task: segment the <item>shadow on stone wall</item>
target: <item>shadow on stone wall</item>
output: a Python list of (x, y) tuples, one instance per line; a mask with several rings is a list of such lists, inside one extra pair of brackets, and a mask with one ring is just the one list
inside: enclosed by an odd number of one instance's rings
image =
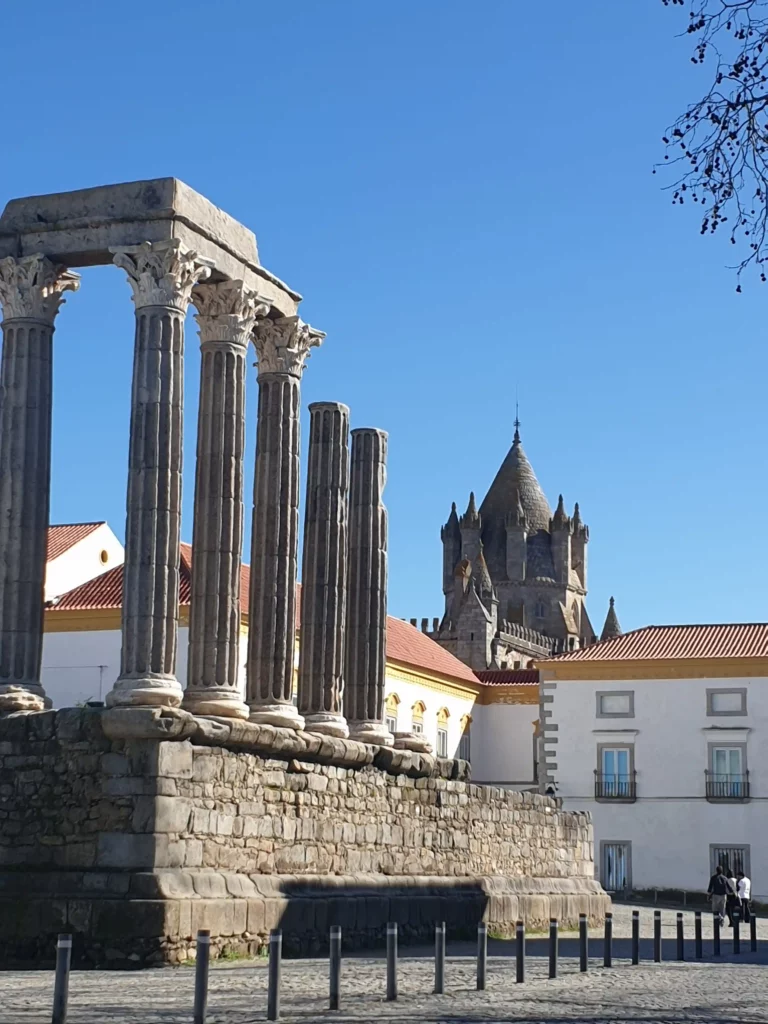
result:
[(488, 895), (479, 884), (471, 880), (455, 880), (442, 885), (433, 882), (423, 885), (355, 885), (344, 879), (342, 884), (335, 884), (332, 877), (326, 882), (296, 880), (283, 883), (282, 890), (286, 903), (278, 924), (283, 933), (283, 949), (288, 955), (303, 955), (327, 952), (330, 926), (341, 926), (343, 949), (350, 950), (385, 945), (387, 922), (397, 923), (399, 941), (405, 944), (433, 939), (435, 924), (445, 922), (451, 939), (473, 939), (486, 911)]

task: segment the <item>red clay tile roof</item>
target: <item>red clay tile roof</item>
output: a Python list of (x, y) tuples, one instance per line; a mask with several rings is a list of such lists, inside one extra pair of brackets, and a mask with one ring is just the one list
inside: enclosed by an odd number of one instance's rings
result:
[(429, 672), (433, 672), (446, 677), (477, 684), (479, 680), (472, 670), (429, 637), (408, 623), (388, 615), (387, 634), (387, 658)]
[[(551, 663), (621, 661), (656, 659), (732, 658), (768, 657), (768, 623), (732, 623), (717, 624), (648, 626), (551, 659)], [(547, 664), (546, 660), (538, 660), (539, 666)]]
[(534, 669), (520, 669), (516, 670), (483, 670), (475, 673), (482, 684), (491, 686), (508, 685), (538, 685), (539, 679), (539, 672)]
[(93, 522), (89, 523), (65, 524), (50, 525), (48, 529), (47, 544), (47, 561), (52, 561), (64, 553), (77, 543), (82, 540), (104, 524), (103, 522)]
[[(449, 678), (477, 684), (478, 680), (473, 671), (427, 636), (406, 622), (389, 616), (388, 623), (387, 655), (390, 659), (427, 672), (433, 672)], [(122, 602), (123, 579), (122, 564), (62, 595), (51, 610), (79, 610), (120, 609)], [(191, 544), (181, 543), (180, 603), (187, 606), (190, 601), (191, 565), (192, 552)], [(243, 565), (241, 569), (241, 610), (247, 614), (248, 606), (249, 566)], [(296, 622), (300, 627), (301, 585), (297, 589)]]
[[(72, 610), (119, 610), (122, 605), (124, 566), (120, 565), (91, 580), (84, 583), (60, 596), (50, 607), (51, 611)], [(190, 586), (191, 582), (189, 570), (182, 558), (180, 577), (180, 604), (186, 605), (190, 604)]]

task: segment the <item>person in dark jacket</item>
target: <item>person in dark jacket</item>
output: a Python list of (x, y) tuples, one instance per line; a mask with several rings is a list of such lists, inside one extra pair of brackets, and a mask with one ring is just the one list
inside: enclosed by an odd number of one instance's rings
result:
[(724, 873), (722, 865), (718, 865), (714, 874), (710, 879), (707, 892), (711, 899), (713, 913), (718, 915), (722, 925), (725, 919), (726, 901), (728, 894), (732, 892), (732, 887), (727, 877)]

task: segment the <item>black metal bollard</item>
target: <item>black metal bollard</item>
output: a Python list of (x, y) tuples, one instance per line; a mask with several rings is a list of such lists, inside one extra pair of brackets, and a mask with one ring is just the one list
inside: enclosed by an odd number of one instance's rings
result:
[(640, 910), (632, 910), (632, 964), (640, 964)]
[(398, 929), (397, 923), (388, 923), (386, 927), (387, 947), (387, 973), (386, 996), (387, 1001), (396, 1001), (398, 997), (397, 976)]
[(713, 956), (721, 956), (720, 927), (720, 918), (719, 914), (713, 914)]
[(588, 926), (586, 914), (579, 914), (579, 943), (580, 965), (580, 971), (585, 973), (588, 969)]
[(517, 921), (516, 926), (516, 983), (523, 983), (525, 979), (525, 930), (523, 921)]
[(740, 912), (739, 907), (733, 910), (732, 918), (733, 922), (732, 945), (732, 951), (735, 956), (741, 953), (740, 945)]
[(329, 948), (329, 1010), (339, 1010), (340, 996), (341, 954), (341, 927), (336, 925), (330, 927)]
[(613, 927), (613, 920), (612, 913), (609, 912), (605, 914), (604, 932), (603, 965), (606, 969), (612, 967), (612, 949)]
[(280, 991), (282, 948), (282, 932), (278, 929), (270, 931), (269, 946), (268, 981), (268, 996), (267, 1019), (271, 1021), (280, 1019)]
[(444, 994), (445, 972), (446, 934), (446, 927), (444, 922), (437, 924), (435, 928), (435, 977), (434, 994)]
[(676, 916), (677, 960), (682, 962), (684, 959), (684, 921), (682, 912), (678, 912)]
[(695, 957), (700, 960), (703, 956), (702, 937), (702, 918), (701, 911), (696, 911), (694, 920), (695, 932)]
[(193, 1016), (194, 1024), (205, 1024), (207, 1013), (208, 987), (210, 952), (210, 930), (202, 929), (197, 932), (196, 949), (195, 978), (194, 1007)]
[(72, 938), (71, 934), (58, 934), (57, 945), (52, 1020), (52, 1024), (66, 1024), (68, 1000), (69, 979), (71, 960)]
[(661, 911), (656, 910), (654, 913), (654, 936), (653, 940), (654, 946), (654, 962), (661, 962), (662, 958), (661, 924)]
[(484, 991), (486, 987), (487, 965), (487, 924), (482, 922), (478, 924), (477, 941), (477, 991)]
[(559, 927), (557, 918), (550, 918), (549, 941), (549, 978), (553, 979), (557, 978), (558, 968), (558, 952), (559, 942), (558, 929)]
[(751, 952), (757, 952), (757, 920), (753, 910), (750, 915), (750, 946)]

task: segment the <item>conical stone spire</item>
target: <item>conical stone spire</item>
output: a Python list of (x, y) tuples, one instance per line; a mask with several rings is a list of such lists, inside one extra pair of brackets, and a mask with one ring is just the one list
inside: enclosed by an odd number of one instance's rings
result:
[(460, 520), (460, 525), (462, 529), (470, 527), (479, 527), (480, 523), (480, 517), (476, 505), (474, 491), (471, 490), (468, 505), (466, 511)]
[(609, 608), (605, 621), (601, 635), (601, 641), (622, 635), (622, 631), (615, 609), (615, 605), (614, 596), (610, 597)]
[(560, 493), (557, 507), (552, 520), (552, 526), (556, 529), (563, 529), (568, 527), (570, 522), (569, 518), (565, 510), (563, 495)]
[(479, 513), (486, 527), (495, 522), (504, 523), (507, 513), (516, 508), (518, 498), (525, 515), (529, 530), (533, 533), (540, 530), (549, 531), (551, 510), (521, 443), (519, 429), (516, 428), (512, 445), (480, 507)]

